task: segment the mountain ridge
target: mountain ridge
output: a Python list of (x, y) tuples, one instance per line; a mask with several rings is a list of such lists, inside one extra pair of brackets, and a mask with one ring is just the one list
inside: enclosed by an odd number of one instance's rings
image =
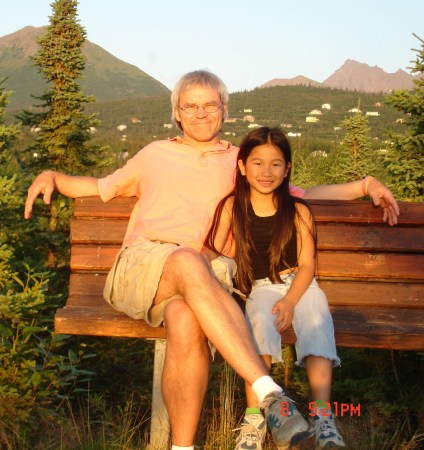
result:
[(413, 81), (415, 77), (401, 69), (393, 73), (388, 73), (378, 66), (372, 66), (349, 59), (347, 59), (344, 64), (331, 75), (321, 83), (300, 75), (296, 77), (287, 79), (273, 79), (260, 86), (262, 88), (266, 87), (294, 85), (317, 86), (327, 87), (352, 91), (375, 93), (388, 93), (394, 90), (403, 89), (410, 90), (413, 86)]
[[(83, 47), (83, 52), (86, 58), (86, 66), (80, 84), (85, 94), (92, 95), (100, 101), (108, 101), (138, 96), (143, 97), (169, 94), (169, 89), (161, 83), (135, 66), (125, 62), (90, 41), (86, 40)], [(13, 91), (8, 109), (30, 108), (34, 103), (33, 95), (41, 95), (46, 88), (46, 83), (32, 62), (31, 58), (38, 50), (37, 38), (45, 32), (46, 27), (36, 27), (28, 26), (16, 32), (0, 38), (0, 80), (7, 78), (3, 86), (7, 90)]]

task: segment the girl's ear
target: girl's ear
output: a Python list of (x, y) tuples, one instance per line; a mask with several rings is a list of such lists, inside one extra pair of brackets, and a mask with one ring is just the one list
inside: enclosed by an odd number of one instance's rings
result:
[(245, 166), (244, 165), (242, 161), (243, 160), (238, 160), (238, 166), (240, 171), (243, 176), (247, 175), (246, 174)]
[(287, 176), (290, 169), (292, 165), (289, 161), (286, 166), (285, 174), (284, 178), (285, 177)]

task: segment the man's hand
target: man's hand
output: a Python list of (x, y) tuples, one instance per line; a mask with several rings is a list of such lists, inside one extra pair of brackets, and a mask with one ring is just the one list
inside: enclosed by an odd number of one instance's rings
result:
[(52, 194), (55, 190), (55, 182), (54, 173), (51, 171), (44, 171), (36, 178), (28, 190), (28, 193), (25, 206), (25, 210), (24, 215), (25, 219), (31, 218), (33, 205), (37, 197), (41, 194), (43, 195), (43, 200), (45, 204), (50, 204)]
[(397, 203), (393, 195), (390, 190), (374, 177), (370, 177), (368, 184), (367, 194), (371, 199), (374, 205), (383, 208), (383, 221), (387, 223), (392, 226), (397, 224), (397, 219), (399, 215), (399, 208)]
[(276, 302), (272, 310), (272, 313), (278, 315), (274, 324), (277, 330), (280, 334), (290, 327), (293, 318), (294, 308), (295, 305), (287, 299), (284, 298)]

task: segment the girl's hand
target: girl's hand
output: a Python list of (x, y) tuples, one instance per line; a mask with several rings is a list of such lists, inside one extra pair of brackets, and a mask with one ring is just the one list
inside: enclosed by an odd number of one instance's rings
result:
[(277, 330), (280, 334), (290, 327), (293, 318), (294, 308), (295, 305), (289, 300), (284, 298), (276, 302), (272, 310), (272, 313), (278, 315), (274, 324)]

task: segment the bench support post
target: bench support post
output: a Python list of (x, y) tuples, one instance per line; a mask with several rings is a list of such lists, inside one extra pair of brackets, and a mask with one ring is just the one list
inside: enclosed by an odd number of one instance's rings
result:
[(154, 450), (163, 450), (168, 448), (169, 435), (170, 431), (169, 420), (166, 408), (164, 404), (161, 389), (161, 381), (166, 349), (166, 339), (156, 339), (155, 342), (153, 379), (152, 398), (151, 426), (150, 431), (150, 444), (148, 448)]

